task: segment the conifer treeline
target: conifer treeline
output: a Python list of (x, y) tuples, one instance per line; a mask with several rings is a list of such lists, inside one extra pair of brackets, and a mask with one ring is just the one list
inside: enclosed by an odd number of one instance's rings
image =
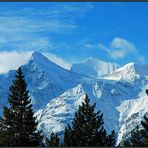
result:
[[(11, 87), (10, 86), (10, 91), (8, 99), (9, 104), (9, 108), (5, 106), (3, 108), (3, 117), (0, 118), (0, 146), (47, 146), (51, 147), (66, 146), (92, 146), (96, 147), (103, 146), (115, 146), (116, 138), (114, 129), (109, 135), (104, 127), (103, 114), (99, 111), (95, 113), (95, 108), (96, 104), (91, 105), (90, 100), (86, 94), (83, 104), (79, 106), (78, 110), (75, 114), (74, 118), (71, 125), (68, 124), (64, 132), (64, 140), (60, 142), (58, 135), (52, 132), (49, 139), (45, 137), (43, 137), (42, 133), (37, 130), (37, 123), (32, 107), (31, 100), (29, 96), (29, 92), (21, 69), (20, 67), (17, 71), (15, 78)], [(148, 142), (148, 119), (145, 115), (143, 123), (142, 124), (144, 128), (142, 131), (143, 145), (147, 146)], [(135, 141), (136, 140), (127, 140), (123, 143), (128, 146), (133, 146)], [(131, 135), (136, 135), (135, 134), (134, 131)], [(130, 138), (135, 138), (134, 136)]]

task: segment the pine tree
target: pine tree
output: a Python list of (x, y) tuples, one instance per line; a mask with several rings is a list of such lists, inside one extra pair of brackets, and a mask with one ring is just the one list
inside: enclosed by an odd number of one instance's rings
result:
[(133, 129), (130, 134), (130, 138), (128, 138), (128, 139), (124, 141), (124, 146), (135, 146), (133, 147), (139, 146), (143, 146), (142, 137), (142, 133), (140, 129), (139, 131), (139, 127), (137, 124), (136, 128)]
[(148, 89), (146, 89), (146, 93), (148, 96)]
[(144, 129), (143, 130), (143, 135), (144, 139), (143, 140), (144, 146), (148, 146), (148, 118), (145, 114), (144, 119), (145, 120), (141, 121), (141, 123)]
[(116, 134), (115, 136), (115, 131), (113, 130), (110, 135), (109, 134), (107, 138), (107, 142), (106, 146), (114, 146), (115, 144)]
[[(124, 146), (135, 146), (133, 147), (138, 146), (148, 146), (148, 118), (145, 114), (144, 116), (144, 120), (140, 122), (142, 123), (141, 124), (143, 128), (144, 129), (139, 129), (139, 127), (137, 124), (136, 128), (131, 131), (131, 137), (128, 139), (124, 141)], [(146, 94), (148, 95), (148, 90), (146, 90)]]
[(55, 134), (52, 132), (50, 136), (50, 141), (47, 137), (45, 143), (45, 144), (50, 147), (58, 147), (59, 146), (59, 142), (60, 140), (57, 134)]
[(95, 108), (96, 104), (90, 105), (90, 101), (87, 95), (86, 95), (85, 99), (81, 106), (79, 106), (79, 108), (77, 112), (75, 114), (74, 118), (72, 122), (72, 126), (68, 125), (69, 126), (65, 128), (64, 137), (64, 145), (67, 146), (114, 146), (115, 142), (115, 135), (114, 131), (109, 135), (107, 135), (106, 131), (103, 126), (104, 122), (103, 121), (103, 114), (99, 111), (95, 113)]
[(132, 147), (141, 146), (148, 146), (148, 116), (147, 118), (145, 114), (144, 119), (145, 120), (141, 121), (141, 125), (143, 126), (143, 129), (139, 129), (139, 127), (137, 124), (136, 128), (131, 131), (131, 135), (129, 139), (128, 137), (128, 139), (124, 141), (124, 146), (134, 146)]
[(12, 86), (10, 87), (10, 91), (8, 100), (10, 105), (9, 109), (5, 106), (4, 105), (3, 112), (3, 117), (0, 118), (0, 137), (1, 145), (6, 146), (40, 146), (42, 142), (42, 135), (41, 137), (40, 132), (37, 131), (37, 125), (36, 118), (32, 115), (34, 115), (32, 108), (31, 100), (29, 97), (29, 90), (28, 92), (27, 87), (22, 71), (20, 67), (17, 71), (16, 78), (13, 82)]
[[(147, 146), (148, 146), (148, 118), (145, 114), (144, 119), (145, 120), (141, 121), (141, 123), (142, 125), (144, 129), (143, 128), (144, 138), (144, 145)], [(148, 96), (148, 90), (147, 88), (146, 93)]]
[(68, 124), (69, 125), (65, 128), (64, 137), (64, 146), (68, 146), (66, 147), (70, 146), (74, 145), (72, 143), (72, 138), (73, 134), (72, 136), (72, 130), (70, 125)]

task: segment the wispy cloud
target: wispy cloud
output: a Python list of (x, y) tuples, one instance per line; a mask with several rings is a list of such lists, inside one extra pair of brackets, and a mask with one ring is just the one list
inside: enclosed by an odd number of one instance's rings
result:
[[(57, 21), (59, 20), (45, 21), (31, 20), (27, 18), (17, 17), (0, 17), (0, 50), (43, 50), (47, 49), (49, 50), (53, 47), (50, 35), (49, 36), (50, 33), (48, 32), (64, 33), (62, 32), (68, 31), (75, 28), (75, 26), (71, 24), (66, 24), (68, 23)], [(61, 43), (57, 43), (56, 46)]]
[(143, 63), (145, 62), (145, 60), (144, 56), (140, 55), (137, 48), (136, 48), (135, 44), (125, 39), (119, 37), (115, 37), (111, 42), (109, 45), (110, 46), (103, 45), (105, 44), (98, 42), (100, 43), (91, 43), (88, 41), (84, 41), (81, 46), (82, 46), (82, 49), (94, 50), (98, 49), (96, 50), (101, 50), (105, 52), (108, 56), (115, 60), (119, 59), (123, 59), (127, 57), (129, 55), (136, 59), (140, 62)]
[(30, 7), (16, 10), (12, 10), (6, 11), (2, 14), (5, 16), (23, 16), (32, 17), (39, 16), (39, 15), (43, 17), (45, 16), (47, 18), (54, 18), (58, 19), (62, 18), (70, 18), (72, 19), (76, 17), (83, 17), (87, 11), (88, 11), (93, 8), (93, 5), (89, 2), (88, 4), (87, 1), (84, 5), (84, 3), (76, 3), (70, 2), (72, 3), (47, 3), (47, 7), (43, 8), (38, 8), (40, 9), (33, 7), (35, 8)]
[[(30, 38), (29, 36), (29, 39), (24, 42), (15, 42), (13, 46), (14, 51), (16, 49), (20, 49), (21, 52), (23, 50), (21, 49), (26, 50), (38, 50), (43, 51), (52, 49), (56, 49), (56, 46), (54, 42), (49, 39), (45, 37)], [(58, 44), (60, 44), (59, 42)]]
[(66, 4), (55, 3), (53, 8), (51, 2), (50, 4), (49, 2), (48, 7), (42, 8), (38, 8), (34, 7), (34, 8), (29, 7), (27, 8), (19, 8), (16, 10), (9, 10), (7, 11), (1, 10), (0, 23), (0, 50), (34, 50), (51, 49), (52, 44), (56, 45), (55, 44), (51, 42), (51, 39), (52, 35), (50, 34), (72, 34), (78, 27), (75, 21), (76, 16), (77, 17), (83, 17), (86, 12), (92, 8), (91, 4), (86, 4), (84, 8), (83, 5), (74, 3), (68, 4), (64, 3)]
[(134, 44), (124, 39), (117, 37), (115, 38), (114, 38), (110, 44), (110, 45), (111, 46), (107, 47), (104, 45), (100, 43), (98, 44), (99, 48), (99, 49), (103, 50), (109, 54), (113, 59), (123, 58), (129, 54), (132, 53), (137, 54), (137, 50)]
[[(9, 37), (8, 39), (10, 40), (12, 36), (14, 36), (16, 40), (17, 36), (17, 35), (24, 34), (21, 36), (27, 36), (39, 33), (49, 32), (60, 33), (67, 33), (71, 30), (76, 29), (76, 25), (72, 22), (66, 22), (56, 19), (44, 20), (32, 19), (24, 17), (9, 16), (5, 17), (0, 17), (0, 29), (1, 35)], [(18, 40), (22, 39), (23, 38), (18, 38)]]
[(18, 68), (19, 66), (25, 64), (28, 59), (31, 55), (32, 52), (28, 51), (24, 52), (10, 51), (12, 52), (4, 51), (2, 52), (0, 52), (0, 73), (9, 71), (10, 70), (14, 70)]
[(87, 4), (83, 5), (80, 3), (79, 5), (78, 3), (62, 4), (58, 3), (53, 6), (49, 3), (48, 5), (52, 7), (43, 8), (37, 9), (39, 8), (26, 8), (15, 10), (1, 11), (0, 24), (0, 31), (13, 32), (38, 32), (47, 31), (61, 33), (69, 33), (69, 31), (77, 28), (77, 26), (75, 22), (75, 18), (84, 16), (85, 13), (91, 9), (92, 9), (92, 5), (91, 4)]
[(114, 38), (110, 44), (110, 45), (111, 46), (107, 47), (104, 45), (100, 43), (98, 44), (99, 48), (100, 49), (105, 51), (111, 58), (115, 59), (119, 59), (124, 58), (129, 55), (131, 55), (131, 56), (136, 58), (137, 60), (138, 61), (142, 63), (146, 62), (145, 61), (144, 56), (141, 56), (138, 51), (138, 50), (134, 44), (134, 43), (128, 41), (128, 40), (121, 38), (118, 37)]

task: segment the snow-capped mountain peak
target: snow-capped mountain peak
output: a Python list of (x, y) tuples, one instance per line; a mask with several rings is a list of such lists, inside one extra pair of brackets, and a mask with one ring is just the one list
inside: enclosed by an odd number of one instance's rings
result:
[[(77, 83), (77, 75), (70, 72), (70, 71), (63, 68), (52, 62), (47, 58), (39, 52), (34, 52), (31, 57), (26, 64), (22, 66), (22, 68), (28, 87), (32, 101), (34, 109), (37, 110), (45, 106), (49, 100), (50, 100), (58, 96), (62, 93), (66, 91), (68, 89), (75, 86)], [(8, 91), (13, 79), (14, 79), (15, 73), (17, 71), (13, 71), (13, 73), (9, 73), (9, 72), (3, 75), (0, 75), (0, 80), (4, 83), (0, 83), (0, 94), (4, 101), (1, 100), (0, 104), (7, 104), (8, 102), (7, 98), (8, 96)], [(2, 103), (5, 102), (7, 103)]]
[(106, 77), (106, 79), (117, 80), (133, 81), (142, 77), (147, 77), (148, 75), (148, 65), (140, 65), (133, 62), (129, 63), (125, 65), (124, 66), (117, 69), (112, 73)]
[(49, 68), (51, 69), (55, 69), (56, 70), (60, 69), (64, 70), (64, 69), (55, 63), (51, 61), (45, 56), (38, 51), (34, 52), (33, 51), (31, 58), (29, 62), (33, 62), (32, 61), (42, 68), (46, 69), (48, 72)]
[(34, 60), (42, 60), (40, 62), (44, 60), (48, 61), (49, 60), (38, 51), (36, 51), (32, 53), (31, 59)]

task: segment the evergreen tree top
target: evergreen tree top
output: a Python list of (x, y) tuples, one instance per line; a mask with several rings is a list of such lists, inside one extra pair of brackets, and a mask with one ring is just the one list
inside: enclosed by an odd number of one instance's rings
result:
[(22, 69), (19, 67), (16, 74), (15, 79), (13, 82), (12, 86), (10, 87), (10, 91), (8, 100), (10, 105), (10, 108), (8, 108), (5, 106), (4, 105), (3, 112), (4, 116), (0, 120), (1, 131), (0, 136), (3, 135), (1, 136), (4, 138), (0, 139), (0, 144), (6, 146), (39, 146), (42, 142), (42, 135), (41, 137), (40, 132), (37, 131), (37, 124), (35, 116), (34, 118), (34, 113), (32, 107), (31, 100), (29, 96), (29, 92), (26, 87), (27, 87), (23, 74)]
[(45, 144), (50, 147), (58, 147), (59, 145), (59, 140), (60, 140), (57, 134), (56, 132), (56, 134), (52, 132), (50, 136), (50, 141), (47, 137), (45, 140)]
[(104, 124), (103, 119), (103, 113), (100, 112), (102, 111), (95, 112), (96, 103), (95, 105), (95, 103), (91, 105), (90, 102), (90, 98), (89, 100), (88, 95), (86, 95), (81, 105), (80, 104), (77, 113), (76, 111), (71, 127), (68, 123), (68, 125), (65, 129), (64, 138), (64, 145), (67, 146), (114, 146), (115, 142), (115, 134), (114, 130), (110, 135), (107, 135), (107, 133), (103, 125)]
[(148, 135), (148, 116), (144, 115), (143, 119), (144, 117), (143, 121), (141, 121), (142, 126), (143, 126), (147, 133)]
[(146, 89), (146, 93), (148, 96), (148, 89)]

